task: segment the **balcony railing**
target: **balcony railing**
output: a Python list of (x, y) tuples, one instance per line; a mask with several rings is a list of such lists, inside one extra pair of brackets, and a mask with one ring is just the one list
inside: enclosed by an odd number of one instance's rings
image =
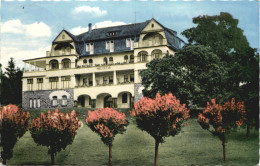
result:
[(114, 63), (102, 64), (88, 65), (77, 65), (77, 68), (81, 68), (96, 67), (107, 66), (118, 65), (133, 64), (135, 63), (133, 62), (116, 62), (118, 63)]
[[(101, 83), (103, 84), (97, 84), (96, 86), (90, 85), (76, 85), (75, 88), (86, 88), (95, 87), (108, 86), (112, 86), (116, 84), (110, 83), (106, 83), (108, 84)], [(135, 83), (132, 81), (128, 81), (126, 82), (119, 82), (115, 85), (120, 85), (131, 84)]]

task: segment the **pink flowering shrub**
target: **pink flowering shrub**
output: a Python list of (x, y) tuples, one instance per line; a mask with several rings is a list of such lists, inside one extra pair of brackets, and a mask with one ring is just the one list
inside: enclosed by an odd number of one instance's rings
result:
[(144, 97), (136, 103), (134, 105), (134, 109), (130, 113), (131, 116), (136, 117), (136, 121), (138, 128), (150, 134), (155, 140), (155, 158), (154, 165), (157, 166), (158, 164), (158, 149), (159, 143), (163, 143), (165, 138), (169, 136), (174, 136), (180, 132), (183, 125), (182, 125), (185, 120), (189, 118), (189, 111), (186, 107), (185, 104), (181, 104), (179, 100), (174, 96), (170, 93), (163, 96), (157, 93), (155, 99), (148, 98)]
[(100, 137), (104, 144), (109, 146), (109, 165), (113, 164), (112, 163), (112, 143), (114, 138), (116, 134), (121, 134), (125, 131), (126, 131), (125, 127), (129, 124), (124, 113), (120, 112), (117, 111), (112, 108), (100, 108), (94, 111), (88, 111), (88, 116), (86, 120), (87, 125), (91, 128), (91, 130), (99, 134)]
[(6, 160), (10, 159), (12, 157), (13, 153), (13, 149), (15, 145), (18, 140), (18, 138), (22, 137), (27, 130), (29, 125), (29, 112), (23, 112), (15, 105), (9, 104), (9, 105), (2, 107), (1, 106), (0, 115), (0, 120), (1, 122), (0, 127), (1, 141), (1, 145), (3, 149), (1, 152), (1, 156), (3, 160), (3, 164), (6, 164)]
[(54, 155), (58, 152), (67, 147), (67, 145), (72, 144), (73, 141), (75, 137), (77, 131), (81, 126), (81, 122), (78, 118), (75, 111), (73, 110), (72, 112), (64, 114), (60, 112), (59, 112), (57, 108), (55, 111), (49, 111), (46, 113), (41, 113), (40, 117), (35, 117), (37, 118), (33, 119), (31, 125), (30, 130), (32, 137), (37, 145), (47, 146), (48, 148), (48, 153), (51, 154), (51, 161), (53, 165), (54, 163)]
[(214, 136), (218, 136), (218, 138), (222, 141), (223, 151), (223, 159), (225, 162), (225, 144), (227, 141), (227, 136), (226, 136), (231, 130), (232, 129), (238, 127), (242, 125), (246, 119), (246, 113), (245, 109), (244, 102), (236, 102), (234, 98), (231, 99), (233, 100), (227, 102), (222, 105), (216, 103), (215, 99), (212, 99), (211, 102), (212, 103), (208, 102), (206, 107), (201, 114), (198, 115), (198, 121), (202, 128), (207, 130), (211, 132)]

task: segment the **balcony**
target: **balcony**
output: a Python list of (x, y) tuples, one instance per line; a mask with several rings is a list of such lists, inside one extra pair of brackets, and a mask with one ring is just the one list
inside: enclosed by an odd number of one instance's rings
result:
[(84, 68), (97, 67), (110, 66), (119, 65), (134, 64), (134, 62), (118, 62), (116, 63), (102, 64), (88, 65), (77, 65), (77, 68)]

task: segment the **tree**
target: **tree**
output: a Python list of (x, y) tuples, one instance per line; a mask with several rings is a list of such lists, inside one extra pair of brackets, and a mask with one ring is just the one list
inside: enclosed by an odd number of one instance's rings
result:
[(136, 121), (137, 125), (141, 130), (145, 131), (152, 136), (155, 140), (155, 149), (154, 166), (158, 166), (158, 153), (159, 143), (165, 142), (165, 137), (174, 136), (180, 132), (182, 127), (182, 123), (189, 118), (189, 111), (184, 104), (182, 105), (178, 99), (170, 93), (162, 96), (157, 92), (155, 99), (148, 98), (144, 97), (136, 103), (134, 105), (134, 109), (130, 113), (130, 115), (136, 117)]
[(33, 139), (37, 145), (46, 146), (48, 147), (48, 152), (51, 156), (51, 164), (54, 165), (55, 161), (54, 157), (58, 151), (65, 150), (65, 149), (68, 145), (72, 144), (78, 129), (79, 129), (81, 125), (81, 121), (78, 118), (74, 110), (72, 112), (64, 114), (60, 112), (59, 112), (57, 108), (55, 111), (49, 111), (46, 113), (41, 113), (40, 117), (36, 117), (36, 118), (32, 120), (30, 130), (31, 135)]
[(246, 74), (244, 77), (243, 83), (240, 87), (240, 94), (241, 98), (239, 98), (245, 102), (245, 103), (247, 114), (247, 118), (246, 122), (247, 126), (247, 130), (246, 135), (248, 139), (250, 135), (250, 128), (253, 124), (257, 130), (259, 127), (259, 116), (258, 118), (259, 112), (259, 59), (258, 55), (259, 55), (255, 49), (252, 49), (250, 53), (248, 54), (253, 54), (256, 56), (252, 56), (247, 62), (247, 64), (243, 69)]
[[(220, 15), (210, 16), (206, 15), (200, 16), (193, 18), (193, 22), (196, 26), (186, 30), (181, 33), (188, 39), (190, 44), (200, 44), (212, 48), (213, 52), (221, 58), (221, 61), (224, 65), (227, 73), (223, 89), (227, 97), (223, 98), (223, 100), (230, 99), (233, 97), (245, 101), (246, 110), (248, 111), (247, 115), (248, 117), (247, 128), (249, 129), (250, 124), (254, 124), (258, 128), (259, 124), (259, 120), (258, 118), (254, 120), (253, 116), (258, 115), (258, 110), (259, 102), (258, 104), (259, 80), (258, 81), (259, 73), (259, 64), (258, 55), (256, 49), (251, 48), (248, 42), (246, 37), (243, 33), (242, 29), (238, 27), (239, 20), (234, 18), (231, 14), (222, 12), (221, 11)], [(245, 86), (240, 86), (242, 82)], [(247, 135), (249, 134), (249, 130), (247, 130)]]
[(159, 60), (154, 60), (147, 64), (147, 69), (140, 72), (142, 79), (142, 83), (146, 89), (143, 90), (144, 96), (154, 98), (155, 94), (158, 92), (163, 95), (170, 92), (174, 94), (184, 103), (188, 104), (189, 101), (191, 101), (198, 106), (204, 106), (206, 102), (212, 98), (221, 98), (224, 93), (222, 86), (225, 78), (225, 70), (220, 62), (220, 58), (215, 54), (214, 54), (210, 48), (200, 45), (188, 45), (174, 55), (175, 56), (167, 55)]
[(23, 73), (20, 69), (15, 67), (15, 63), (13, 58), (12, 57), (8, 63), (8, 67), (4, 69), (6, 69), (6, 70), (2, 76), (1, 90), (1, 104), (7, 105), (8, 104), (13, 103), (11, 104), (21, 105), (22, 101), (22, 77)]
[(109, 160), (108, 165), (111, 166), (112, 164), (112, 143), (114, 139), (114, 137), (118, 134), (123, 134), (123, 133), (126, 129), (124, 128), (128, 125), (128, 121), (126, 119), (125, 114), (117, 111), (112, 108), (101, 108), (94, 111), (88, 111), (88, 117), (86, 118), (86, 122), (90, 129), (95, 132), (98, 133), (101, 138), (101, 139), (105, 145), (109, 146)]
[(11, 105), (11, 104), (0, 108), (1, 109), (0, 114), (1, 125), (0, 123), (1, 144), (1, 145), (3, 149), (1, 152), (1, 156), (3, 160), (3, 164), (5, 165), (7, 160), (11, 159), (13, 155), (13, 149), (18, 140), (18, 138), (21, 138), (27, 130), (27, 129), (29, 125), (29, 112), (23, 112), (15, 105)]
[(225, 144), (227, 141), (227, 136), (231, 129), (235, 129), (237, 127), (242, 125), (246, 119), (245, 114), (246, 114), (245, 107), (243, 102), (236, 102), (234, 98), (231, 99), (233, 100), (229, 101), (228, 101), (224, 104), (223, 105), (217, 104), (215, 99), (212, 99), (210, 104), (208, 101), (206, 109), (204, 107), (203, 113), (199, 114), (198, 117), (198, 121), (202, 128), (207, 130), (211, 132), (214, 136), (218, 136), (222, 143), (223, 151), (223, 158), (224, 162), (226, 159), (225, 148)]

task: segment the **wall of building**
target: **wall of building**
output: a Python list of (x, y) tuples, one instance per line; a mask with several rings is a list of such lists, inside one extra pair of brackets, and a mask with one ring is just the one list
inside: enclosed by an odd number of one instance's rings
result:
[[(63, 108), (69, 108), (74, 106), (74, 90), (72, 89), (68, 89), (64, 90), (51, 90), (33, 91), (23, 92), (23, 98), (22, 105), (24, 109), (31, 109), (30, 106), (30, 99), (34, 100), (36, 99), (40, 99), (40, 108), (44, 109)], [(57, 96), (58, 101), (58, 105), (54, 107), (52, 105), (52, 98), (53, 96)], [(67, 96), (67, 104), (66, 106), (62, 106), (62, 96), (65, 95)], [(34, 109), (38, 109), (39, 106), (35, 106), (38, 108), (32, 108)]]

